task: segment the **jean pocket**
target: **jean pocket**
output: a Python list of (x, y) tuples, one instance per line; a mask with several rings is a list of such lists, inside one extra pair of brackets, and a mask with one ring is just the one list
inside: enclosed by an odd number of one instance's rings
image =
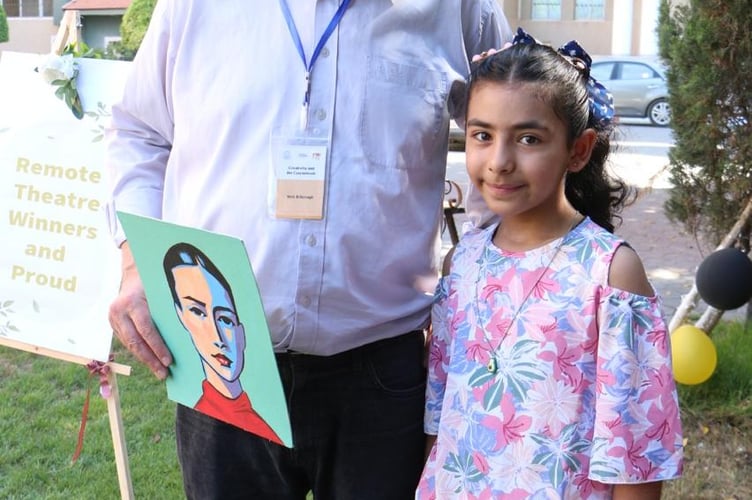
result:
[(422, 394), (425, 390), (426, 378), (426, 370), (423, 364), (423, 336), (412, 333), (401, 338), (392, 340), (396, 345), (379, 346), (369, 352), (367, 358), (367, 365), (373, 382), (382, 390), (393, 395), (404, 396), (410, 396), (418, 393)]
[(409, 63), (371, 56), (368, 61), (364, 84), (365, 92), (362, 106), (360, 135), (365, 156), (372, 165), (388, 168), (407, 169), (426, 167), (446, 140), (445, 134), (441, 133), (448, 123), (448, 114), (445, 108), (448, 90), (448, 78), (445, 74), (416, 63)]

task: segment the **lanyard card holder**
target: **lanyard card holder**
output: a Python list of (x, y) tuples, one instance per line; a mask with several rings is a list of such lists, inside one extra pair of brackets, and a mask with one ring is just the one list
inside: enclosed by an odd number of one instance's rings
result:
[(268, 203), (270, 215), (275, 218), (321, 220), (324, 216), (324, 208), (328, 152), (328, 139), (326, 135), (316, 135), (312, 130), (288, 130), (276, 128), (271, 135), (271, 170), (269, 178), (269, 198)]

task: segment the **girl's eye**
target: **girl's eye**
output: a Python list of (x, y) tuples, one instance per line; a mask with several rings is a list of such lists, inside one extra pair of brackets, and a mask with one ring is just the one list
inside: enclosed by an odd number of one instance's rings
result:
[(540, 141), (537, 137), (530, 135), (526, 135), (522, 137), (521, 136), (520, 142), (523, 144), (527, 145), (531, 145), (539, 143)]
[(490, 136), (487, 132), (481, 131), (477, 131), (479, 132), (474, 132), (472, 135), (475, 139), (481, 142), (485, 142), (489, 140), (490, 140)]

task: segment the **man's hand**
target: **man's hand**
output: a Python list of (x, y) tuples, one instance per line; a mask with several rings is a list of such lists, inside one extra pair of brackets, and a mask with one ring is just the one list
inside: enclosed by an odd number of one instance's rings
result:
[(122, 261), (122, 279), (118, 295), (111, 305), (109, 311), (109, 320), (114, 333), (122, 344), (143, 363), (160, 379), (164, 380), (168, 374), (168, 367), (172, 362), (172, 357), (163, 340), (152, 320), (147, 304), (141, 280), (128, 244), (126, 241), (121, 247)]
[(479, 54), (473, 55), (471, 61), (473, 62), (477, 62), (488, 57), (493, 55), (512, 46), (512, 42), (506, 42), (501, 49), (492, 48)]

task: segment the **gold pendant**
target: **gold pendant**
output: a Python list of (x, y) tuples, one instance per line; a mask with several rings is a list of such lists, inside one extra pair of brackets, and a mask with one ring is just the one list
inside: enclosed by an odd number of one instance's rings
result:
[(487, 369), (490, 373), (494, 374), (497, 372), (498, 368), (497, 362), (495, 357), (491, 357), (488, 362), (487, 367)]

